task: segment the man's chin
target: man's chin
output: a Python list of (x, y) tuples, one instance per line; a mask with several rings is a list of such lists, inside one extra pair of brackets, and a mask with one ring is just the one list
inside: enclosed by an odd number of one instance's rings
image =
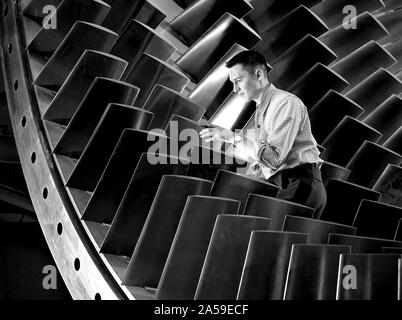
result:
[(239, 94), (240, 98), (246, 102), (249, 102), (251, 99), (247, 96), (243, 94), (244, 95)]

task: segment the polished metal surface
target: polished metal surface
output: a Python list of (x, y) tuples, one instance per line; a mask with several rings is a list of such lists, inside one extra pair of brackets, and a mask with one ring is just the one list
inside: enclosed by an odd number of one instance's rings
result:
[(216, 219), (210, 242), (194, 298), (196, 300), (235, 300), (237, 295), (241, 278), (243, 266), (245, 261), (250, 238), (252, 230), (269, 230), (271, 222), (271, 220), (266, 218), (237, 215), (227, 215), (219, 214)]
[(382, 133), (382, 136), (378, 143), (381, 144), (385, 142), (389, 138), (399, 129), (402, 122), (402, 99), (394, 94), (393, 94), (374, 110), (366, 117), (364, 118), (363, 122), (376, 129)]
[(252, 231), (238, 291), (237, 300), (282, 300), (284, 292), (287, 272), (291, 255), (292, 246), (306, 243), (308, 235), (303, 233), (263, 231)]
[(22, 11), (23, 15), (31, 17), (34, 19), (42, 20), (46, 15), (46, 14), (42, 12), (44, 7), (47, 5), (51, 5), (57, 8), (63, 0), (34, 0), (30, 1), (22, 1), (21, 4)]
[(176, 3), (183, 8), (185, 8), (189, 6), (197, 0), (172, 0)]
[(322, 143), (335, 127), (343, 120), (345, 116), (358, 117), (365, 110), (355, 102), (338, 92), (330, 89), (309, 111), (309, 116), (313, 134), (318, 143)]
[[(385, 148), (378, 144), (369, 141), (365, 141), (346, 166), (347, 169), (351, 170), (351, 173), (348, 178), (348, 181), (365, 187), (372, 188), (388, 164), (400, 165), (402, 161), (402, 156), (394, 151)], [(370, 162), (366, 160), (370, 158)]]
[(376, 130), (360, 121), (346, 115), (341, 122), (337, 125), (325, 139), (322, 144), (326, 149), (322, 155), (322, 159), (345, 167), (347, 164), (360, 147), (364, 141), (368, 140), (369, 141), (378, 142), (382, 135)]
[(129, 64), (124, 73), (123, 78), (127, 77), (140, 57), (142, 53), (146, 53), (163, 61), (167, 61), (176, 49), (172, 45), (163, 39), (152, 29), (148, 26), (134, 19), (132, 19), (127, 25), (121, 34), (111, 50), (111, 54), (115, 55), (129, 62)]
[(353, 224), (357, 229), (357, 235), (362, 236), (374, 237), (393, 240), (397, 230), (400, 219), (402, 219), (402, 208), (395, 206), (385, 204), (380, 202), (367, 200), (362, 200)]
[(328, 186), (327, 185), (330, 179), (335, 179), (343, 181), (346, 181), (350, 173), (350, 170), (327, 161), (326, 162), (325, 160), (320, 169), (324, 186)]
[(394, 134), (387, 140), (383, 143), (383, 146), (398, 153), (398, 154), (402, 154), (402, 126), (397, 130), (396, 130)]
[[(398, 299), (398, 268), (399, 270), (398, 262), (401, 258), (401, 255), (395, 254), (341, 254), (340, 259), (338, 277), (338, 282), (336, 300), (383, 300), (394, 301)], [(352, 291), (342, 283), (350, 283), (346, 276), (353, 274), (355, 278)], [(343, 270), (351, 267), (346, 266), (353, 266), (356, 270), (344, 275)]]
[[(184, 130), (189, 129), (193, 130), (197, 132), (197, 140), (201, 142), (201, 139), (198, 134), (202, 129), (203, 128), (198, 122), (179, 115), (173, 114), (172, 115), (169, 121), (166, 126), (164, 131), (167, 136), (170, 137), (173, 135), (176, 135)], [(189, 142), (193, 137), (189, 136), (189, 140), (184, 140), (184, 142)]]
[[(395, 75), (396, 77), (402, 81), (402, 70), (398, 71)], [(402, 94), (401, 94), (398, 96), (402, 96)]]
[(394, 10), (396, 11), (389, 11), (382, 15), (378, 15), (378, 20), (382, 23), (389, 33), (390, 34), (387, 38), (382, 39), (380, 43), (383, 44), (395, 41), (401, 38), (402, 34), (402, 11), (398, 10)]
[(372, 112), (388, 99), (392, 94), (398, 94), (402, 92), (402, 81), (400, 80), (384, 68), (378, 70), (352, 89), (345, 95), (347, 97), (355, 102), (364, 109), (363, 113), (359, 115), (359, 119), (364, 119)]
[(200, 178), (212, 180), (213, 181), (216, 177), (220, 170), (231, 172), (239, 172), (241, 169), (246, 167), (249, 163), (248, 163), (242, 159), (235, 156), (228, 152), (223, 151), (210, 148), (209, 145), (201, 144), (196, 146), (191, 150), (190, 163), (187, 175), (191, 176), (195, 176)]
[(326, 187), (327, 195), (327, 201), (326, 206), (321, 216), (321, 219), (349, 225), (352, 225), (362, 198), (363, 199), (378, 201), (381, 195), (380, 193), (368, 188), (348, 182), (335, 179), (330, 179)]
[(359, 48), (365, 44), (372, 40), (377, 41), (389, 35), (389, 33), (382, 23), (374, 16), (370, 13), (366, 11), (351, 19), (348, 23), (356, 25), (357, 28), (347, 29), (341, 24), (327, 32), (319, 37), (320, 40), (331, 48), (335, 52), (339, 59), (341, 59)]
[(260, 34), (262, 39), (253, 49), (263, 54), (267, 60), (267, 61), (272, 62), (297, 42), (305, 36), (309, 34), (315, 37), (317, 37), (326, 32), (328, 28), (323, 21), (308, 8), (304, 5), (300, 5), (283, 17)]
[(91, 23), (81, 21), (77, 21), (73, 26), (44, 67), (36, 78), (34, 83), (39, 86), (46, 87), (57, 90), (61, 87), (85, 50), (89, 49), (109, 53), (118, 36), (116, 33)]
[(226, 99), (216, 110), (210, 117), (210, 122), (216, 125), (229, 129), (233, 131), (242, 129), (246, 124), (252, 117), (256, 109), (256, 103), (253, 101), (246, 101), (239, 95), (233, 91), (232, 91)]
[(227, 147), (227, 143), (206, 142), (200, 138), (199, 133), (203, 128), (199, 123), (183, 117), (173, 114), (165, 130), (167, 136), (176, 139), (179, 134), (179, 141), (178, 145), (181, 155), (189, 158), (190, 162), (189, 168), (187, 175), (201, 178), (209, 180), (214, 180), (218, 171), (219, 170), (236, 171), (247, 166), (248, 163), (227, 150), (225, 151)]
[(382, 8), (378, 10), (381, 11), (387, 11), (394, 10), (398, 9), (402, 7), (402, 5), (399, 0), (382, 0), (382, 2), (386, 5)]
[(53, 99), (43, 115), (43, 119), (63, 124), (67, 124), (79, 106), (96, 77), (104, 77), (119, 80), (127, 66), (127, 62), (119, 58), (112, 55), (91, 50), (85, 50), (85, 51), (75, 66), (62, 86)]
[(147, 1), (146, 1), (139, 12), (135, 18), (137, 21), (141, 22), (154, 29), (158, 27), (161, 23), (161, 22), (165, 20), (167, 16), (157, 8)]
[(208, 195), (212, 186), (212, 181), (192, 177), (164, 175), (163, 176), (154, 199), (131, 258), (122, 283), (125, 285), (151, 287), (157, 288), (167, 258), (178, 226), (183, 213), (186, 209), (187, 202), (189, 196), (204, 196)]
[[(129, 105), (133, 105), (139, 91), (136, 87), (121, 81), (105, 78), (95, 78), (78, 108), (69, 122), (62, 135), (53, 149), (55, 153), (77, 159), (79, 158), (102, 117), (109, 103)], [(107, 92), (106, 96), (102, 95)]]
[(201, 272), (217, 216), (222, 214), (225, 215), (234, 215), (238, 213), (240, 201), (214, 197), (189, 196), (181, 218), (165, 265), (160, 280), (155, 296), (156, 300), (176, 299), (180, 300), (193, 300)]
[(271, 63), (273, 69), (269, 76), (271, 81), (277, 86), (285, 90), (289, 88), (293, 84), (304, 74), (309, 70), (317, 63), (321, 63), (324, 65), (328, 65), (337, 59), (336, 54), (328, 47), (319, 40), (311, 35), (307, 35), (300, 40)]
[(383, 8), (384, 6), (383, 2), (376, 0), (326, 0), (317, 4), (310, 9), (322, 18), (327, 25), (331, 28), (335, 27), (343, 23), (345, 16), (342, 9), (346, 6), (350, 5), (354, 7), (357, 14), (359, 14), (366, 11), (371, 12), (375, 10)]
[(188, 7), (169, 24), (172, 29), (177, 33), (180, 40), (190, 47), (218, 20), (227, 12), (240, 19), (252, 10), (252, 6), (247, 2), (243, 0), (234, 0), (225, 2), (213, 0), (197, 0), (195, 3)]
[(167, 137), (150, 132), (130, 129), (124, 129), (120, 138), (115, 147), (107, 165), (101, 176), (99, 181), (83, 213), (82, 219), (102, 223), (111, 223), (120, 203), (129, 184), (130, 180), (143, 153), (147, 152), (156, 140), (168, 143)]
[(344, 78), (326, 66), (320, 63), (317, 63), (292, 85), (288, 90), (301, 99), (309, 111), (310, 109), (328, 93), (329, 90), (342, 92), (349, 84)]
[(381, 193), (380, 201), (384, 203), (392, 205), (401, 206), (402, 202), (402, 194), (401, 190), (402, 184), (402, 167), (390, 164), (386, 168), (378, 179), (372, 189)]
[(346, 79), (351, 84), (344, 91), (349, 91), (368, 77), (382, 67), (385, 68), (391, 66), (397, 62), (393, 56), (376, 41), (371, 41), (336, 62), (330, 68)]
[(241, 201), (240, 212), (243, 212), (248, 196), (251, 193), (274, 197), (277, 195), (279, 188), (276, 186), (268, 182), (254, 179), (245, 175), (227, 171), (223, 170), (219, 170), (215, 179), (210, 195), (215, 196), (234, 199)]
[(260, 33), (264, 32), (267, 28), (293, 10), (301, 5), (305, 5), (306, 7), (310, 7), (323, 0), (292, 0), (288, 1), (266, 0), (251, 0), (250, 3), (253, 7), (253, 10), (244, 18), (248, 23)]
[(272, 221), (270, 230), (278, 231), (282, 230), (286, 215), (302, 216), (301, 217), (313, 218), (312, 217), (314, 213), (314, 209), (309, 207), (292, 202), (284, 200), (271, 197), (254, 194), (249, 194), (243, 213), (245, 215), (254, 216), (258, 216), (268, 218)]
[(141, 9), (144, 4), (146, 0), (121, 0), (117, 1), (113, 1), (110, 11), (107, 14), (102, 23), (103, 26), (116, 32), (119, 34), (123, 31), (127, 23), (137, 15)]
[(140, 88), (140, 92), (136, 101), (136, 107), (142, 108), (149, 95), (156, 84), (160, 84), (178, 92), (182, 92), (189, 82), (189, 79), (183, 74), (166, 63), (146, 53), (142, 53), (138, 60), (131, 71), (123, 80)]
[(336, 234), (330, 234), (328, 241), (328, 244), (345, 245), (351, 245), (351, 253), (363, 253), (368, 254), (381, 253), (383, 247), (402, 247), (402, 241), (396, 241), (384, 239), (370, 237), (356, 236)]
[(177, 60), (177, 64), (183, 71), (189, 75), (194, 83), (199, 83), (207, 74), (212, 68), (227, 52), (235, 43), (249, 49), (256, 45), (257, 42), (261, 40), (260, 36), (243, 21), (226, 12), (184, 55)]
[(235, 43), (229, 50), (216, 64), (191, 92), (189, 98), (197, 104), (205, 108), (205, 117), (210, 118), (221, 104), (229, 95), (233, 91), (233, 86), (229, 79), (228, 70), (225, 66), (226, 62), (235, 55), (247, 49)]
[(173, 114), (184, 117), (190, 120), (199, 121), (206, 110), (193, 102), (185, 96), (173, 90), (161, 85), (156, 84), (144, 104), (142, 109), (153, 113), (154, 115), (153, 119), (149, 128), (149, 130), (156, 129), (164, 129), (168, 123)]
[(294, 216), (289, 215), (285, 219), (283, 226), (283, 231), (304, 233), (308, 234), (307, 244), (327, 244), (329, 233), (335, 233), (353, 235), (356, 233), (356, 228), (349, 225), (345, 225), (323, 220), (314, 219)]
[(161, 163), (157, 164), (152, 164), (148, 161), (149, 153), (144, 153), (141, 157), (118, 208), (101, 248), (102, 253), (131, 256), (136, 245), (147, 217), (162, 178), (165, 175), (185, 175), (188, 168), (188, 161), (173, 156), (159, 155)]
[(190, 47), (225, 13), (229, 13), (240, 19), (253, 9), (245, 0), (236, 0), (224, 3), (214, 0), (199, 0), (187, 8), (170, 23), (170, 27), (174, 30), (185, 44)]
[(340, 255), (350, 253), (350, 246), (320, 245), (310, 245), (296, 244), (293, 245), (284, 295), (284, 300), (335, 300), (337, 287), (337, 277)]
[(66, 186), (84, 190), (93, 191), (102, 175), (102, 174), (108, 163), (110, 157), (113, 153), (116, 146), (123, 131), (127, 129), (142, 130), (147, 130), (153, 118), (153, 114), (147, 111), (133, 107), (114, 103), (109, 104), (81, 155), (70, 176), (65, 178), (67, 181)]
[(388, 67), (388, 70), (393, 73), (396, 73), (402, 69), (402, 39), (400, 39), (393, 42), (384, 45), (384, 47), (390, 54), (394, 56), (394, 57), (398, 62), (392, 66)]
[(90, 22), (96, 24), (101, 24), (111, 7), (104, 2), (91, 0), (83, 2), (80, 0), (63, 0), (57, 8), (57, 28), (48, 29), (43, 26), (32, 41), (28, 45), (28, 50), (48, 56), (52, 55), (68, 33), (75, 22), (80, 20)]

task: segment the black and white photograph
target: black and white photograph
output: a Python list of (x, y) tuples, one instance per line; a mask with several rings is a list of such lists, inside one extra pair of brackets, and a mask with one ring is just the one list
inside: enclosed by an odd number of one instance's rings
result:
[(287, 312), (298, 300), (311, 313), (318, 300), (333, 301), (331, 308), (337, 309), (343, 299), (390, 302), (402, 300), (402, 0), (0, 0), (0, 301), (63, 301), (73, 308), (75, 300), (126, 300), (135, 319), (264, 319), (272, 305)]

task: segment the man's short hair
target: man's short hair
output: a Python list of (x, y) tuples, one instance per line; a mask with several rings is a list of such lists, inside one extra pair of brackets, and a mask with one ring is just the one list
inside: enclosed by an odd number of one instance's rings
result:
[(250, 67), (254, 69), (257, 67), (261, 66), (265, 67), (265, 69), (267, 73), (270, 71), (266, 60), (264, 56), (260, 53), (256, 51), (251, 50), (247, 50), (237, 54), (225, 63), (226, 68), (230, 68), (238, 64), (240, 64), (246, 67)]

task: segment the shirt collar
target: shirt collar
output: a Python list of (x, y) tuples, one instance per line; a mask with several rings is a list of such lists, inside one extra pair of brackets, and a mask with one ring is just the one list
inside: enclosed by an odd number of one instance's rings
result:
[(266, 106), (268, 102), (271, 98), (276, 88), (272, 83), (269, 83), (263, 90), (261, 99), (260, 104), (257, 104), (257, 108)]

